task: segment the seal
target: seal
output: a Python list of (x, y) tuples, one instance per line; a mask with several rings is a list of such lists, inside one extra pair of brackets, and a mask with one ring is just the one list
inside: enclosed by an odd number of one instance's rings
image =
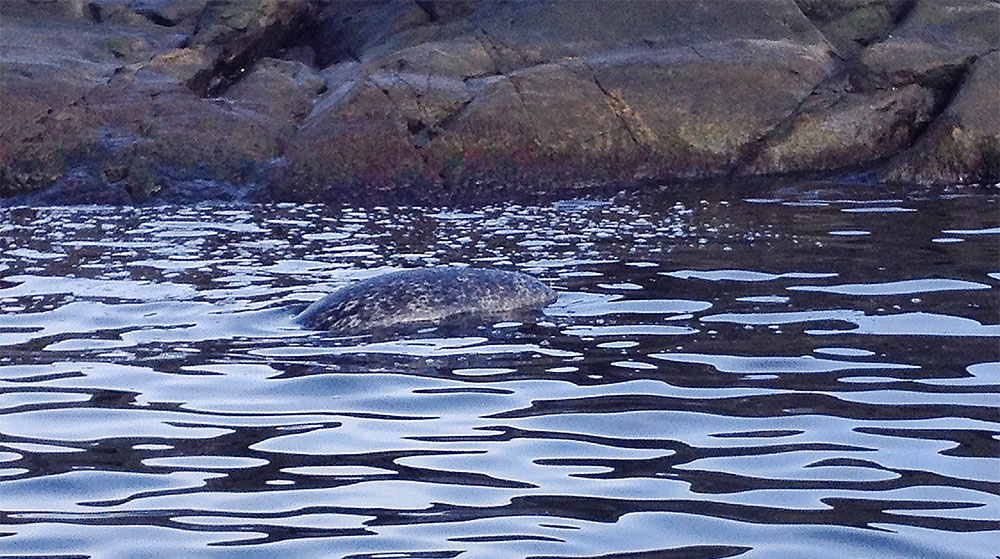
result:
[(315, 330), (325, 330), (344, 335), (355, 335), (423, 323), (440, 324), (461, 317), (500, 316), (540, 309), (554, 302), (557, 297), (555, 292), (535, 278), (521, 273), (469, 268), (443, 267), (428, 267), (394, 272), (363, 280), (334, 292), (316, 301), (294, 318), (297, 322), (307, 328)]

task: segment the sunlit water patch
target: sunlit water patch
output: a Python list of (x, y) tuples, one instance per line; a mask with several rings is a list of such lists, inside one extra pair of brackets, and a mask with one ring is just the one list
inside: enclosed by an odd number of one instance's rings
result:
[[(0, 555), (63, 557), (272, 557), (435, 558), (602, 557), (629, 558), (993, 557), (1000, 532), (1000, 416), (1000, 346), (998, 197), (994, 191), (971, 191), (962, 196), (803, 185), (749, 194), (723, 190), (560, 202), (543, 206), (333, 209), (310, 205), (117, 208), (9, 208), (0, 215)], [(387, 272), (428, 265), (478, 266), (531, 273), (557, 291), (559, 300), (537, 316), (428, 327), (394, 335), (342, 337), (300, 329), (292, 319), (298, 310), (334, 289)]]

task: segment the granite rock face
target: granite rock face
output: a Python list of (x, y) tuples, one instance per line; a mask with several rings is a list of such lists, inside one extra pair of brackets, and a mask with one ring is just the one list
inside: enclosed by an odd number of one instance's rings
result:
[[(965, 77), (977, 59), (996, 50), (1000, 40), (1000, 4), (959, 0), (918, 0), (914, 2), (863, 2), (825, 3), (808, 1), (802, 4), (846, 11), (825, 25), (820, 23), (846, 56), (840, 73), (823, 85), (787, 121), (775, 128), (743, 172), (770, 174), (850, 168), (877, 170), (881, 179), (894, 182), (915, 182), (924, 184), (998, 181), (1000, 177), (981, 156), (972, 155), (1000, 141), (997, 130), (976, 129), (960, 149), (965, 155), (951, 166), (935, 164), (931, 152), (938, 149), (927, 136), (936, 137), (947, 117), (957, 93), (969, 86)], [(864, 21), (855, 30), (870, 29), (865, 37), (844, 33), (844, 21)], [(976, 104), (986, 121), (994, 120), (999, 110), (983, 101)], [(991, 78), (995, 86), (1000, 85), (1000, 72), (980, 78), (984, 86)], [(885, 24), (889, 17), (896, 18), (896, 24)]]
[[(274, 107), (262, 112), (263, 95), (249, 100), (246, 96), (265, 75), (277, 73), (258, 53), (272, 50), (270, 44), (284, 44), (295, 25), (313, 15), (316, 4), (295, 1), (265, 0), (221, 2), (217, 0), (183, 1), (89, 2), (81, 14), (75, 10), (42, 17), (30, 10), (41, 2), (3, 3), (4, 10), (17, 6), (16, 16), (2, 18), (0, 77), (4, 116), (0, 147), (0, 184), (4, 197), (34, 190), (58, 181), (66, 200), (74, 201), (73, 189), (65, 187), (66, 180), (82, 185), (80, 199), (99, 202), (103, 184), (110, 204), (125, 198), (139, 203), (166, 194), (174, 182), (187, 180), (193, 175), (244, 181), (247, 171), (279, 155), (294, 128), (292, 112)], [(213, 88), (227, 88), (238, 81), (248, 82), (228, 97), (209, 95)], [(126, 58), (111, 46), (139, 44)], [(272, 89), (272, 98), (290, 102), (280, 89)]]
[(360, 175), (366, 183), (386, 187), (409, 181), (444, 184), (445, 188), (492, 182), (517, 185), (551, 181), (596, 180), (631, 180), (637, 177), (700, 178), (728, 174), (751, 146), (786, 117), (838, 66), (829, 44), (793, 2), (715, 2), (483, 2), (451, 7), (450, 19), (441, 20), (434, 3), (411, 4), (409, 10), (398, 10), (399, 3), (331, 5), (324, 14), (329, 37), (343, 39), (344, 51), (326, 53), (339, 79), (329, 85), (332, 91), (300, 125), (300, 135), (287, 154), (287, 174), (297, 178), (277, 182), (308, 194), (321, 192), (328, 173), (344, 181)]
[(8, 197), (50, 188), (36, 200), (131, 202), (198, 199), (199, 184), (250, 185), (254, 188), (204, 187), (204, 199), (254, 195), (260, 199), (313, 200), (474, 197), (481, 191), (523, 195), (558, 185), (665, 182), (772, 175), (874, 171), (878, 180), (927, 184), (998, 181), (1000, 5), (988, 0), (737, 0), (608, 2), (445, 0), (4, 0), (0, 14), (0, 195)]
[(912, 147), (903, 151), (892, 159), (882, 175), (893, 182), (930, 183), (939, 181), (941, 177), (947, 177), (957, 182), (996, 182), (1000, 176), (1000, 81), (1000, 52), (994, 51), (976, 60), (967, 72), (954, 97)]

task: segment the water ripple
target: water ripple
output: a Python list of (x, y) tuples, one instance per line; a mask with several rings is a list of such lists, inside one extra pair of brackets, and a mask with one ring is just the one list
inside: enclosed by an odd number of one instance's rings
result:
[[(572, 557), (635, 558), (992, 557), (1000, 527), (998, 298), (996, 193), (948, 196), (802, 185), (749, 195), (725, 190), (596, 201), (562, 201), (550, 206), (340, 209), (309, 205), (119, 208), (0, 209), (0, 555), (113, 558), (146, 556), (419, 558)], [(532, 273), (559, 292), (559, 300), (538, 317), (429, 328), (392, 337), (340, 337), (301, 329), (291, 321), (297, 311), (332, 290), (389, 271), (428, 265), (472, 265)]]

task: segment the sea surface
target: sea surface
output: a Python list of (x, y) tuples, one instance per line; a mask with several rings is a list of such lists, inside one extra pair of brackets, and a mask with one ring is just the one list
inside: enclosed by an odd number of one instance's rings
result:
[[(841, 557), (993, 559), (1000, 551), (1000, 192), (995, 188), (921, 190), (808, 184), (664, 191), (602, 199), (473, 208), (396, 207), (332, 208), (314, 205), (0, 208), (0, 556), (64, 558), (406, 558), (799, 559)], [(304, 329), (291, 320), (297, 310), (341, 286), (390, 271), (434, 264), (524, 271), (558, 290), (559, 300), (536, 317), (350, 338)]]

